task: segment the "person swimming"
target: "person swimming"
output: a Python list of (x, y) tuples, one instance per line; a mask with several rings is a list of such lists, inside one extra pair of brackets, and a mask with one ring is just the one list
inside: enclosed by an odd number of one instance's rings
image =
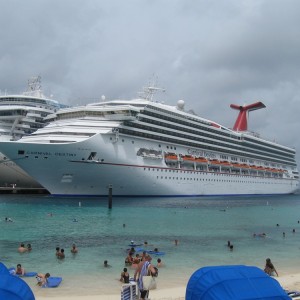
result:
[(254, 232), (253, 237), (266, 237), (267, 236), (266, 233), (257, 233), (259, 234), (255, 233)]
[(71, 249), (71, 253), (75, 254), (76, 252), (77, 254), (78, 250), (76, 246), (76, 244), (73, 244)]
[(28, 249), (26, 248), (24, 243), (21, 243), (19, 249), (18, 247), (18, 252), (22, 253), (28, 251)]
[(25, 270), (26, 269), (22, 268), (21, 264), (18, 264), (16, 269), (15, 274), (22, 276), (24, 276), (25, 272)]
[(104, 262), (104, 267), (107, 268), (111, 268), (112, 266), (108, 264), (108, 262), (106, 259)]

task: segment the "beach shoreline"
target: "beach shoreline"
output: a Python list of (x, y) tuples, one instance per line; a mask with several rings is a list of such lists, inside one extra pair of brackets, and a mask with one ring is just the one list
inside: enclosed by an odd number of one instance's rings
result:
[[(121, 289), (119, 294), (107, 294), (87, 295), (75, 296), (73, 295), (67, 296), (59, 294), (59, 288), (55, 289), (56, 292), (46, 296), (44, 295), (35, 295), (36, 300), (71, 300), (71, 299), (80, 300), (115, 300), (120, 299)], [(159, 288), (155, 290), (150, 291), (150, 298), (148, 299), (155, 300), (185, 300), (186, 284), (181, 286), (170, 288)], [(282, 272), (283, 276), (279, 274), (279, 277), (272, 277), (278, 281), (284, 290), (291, 291), (300, 291), (300, 273), (290, 273)]]
[[(299, 270), (296, 263), (299, 257), (299, 242), (300, 226), (299, 217), (300, 197), (286, 197), (273, 198), (236, 198), (231, 200), (217, 199), (149, 199), (145, 202), (140, 199), (114, 200), (114, 210), (108, 211), (106, 205), (86, 199), (78, 207), (78, 200), (52, 199), (41, 197), (28, 198), (12, 197), (4, 197), (0, 201), (3, 216), (10, 216), (15, 222), (0, 222), (1, 229), (1, 261), (9, 268), (20, 262), (27, 272), (49, 273), (54, 277), (62, 277), (62, 283), (56, 288), (41, 288), (36, 285), (36, 278), (32, 277), (23, 278), (31, 288), (37, 300), (102, 299), (120, 299), (121, 289), (120, 275), (125, 266), (124, 261), (132, 240), (142, 243), (146, 240), (150, 250), (157, 248), (165, 254), (162, 258), (164, 264), (157, 278), (157, 290), (150, 292), (150, 299), (184, 299), (187, 283), (194, 272), (205, 266), (238, 265), (255, 266), (263, 270), (267, 258), (271, 258), (279, 274), (279, 281), (286, 290), (300, 290), (300, 279)], [(33, 245), (32, 251), (20, 254), (17, 250), (21, 241)], [(55, 250), (57, 246), (65, 249), (65, 260), (56, 259)], [(74, 242), (80, 248), (76, 256), (69, 251)], [(253, 233), (266, 233), (267, 237), (253, 236)], [(103, 263), (107, 259), (111, 268), (104, 268)], [(228, 248), (228, 241), (234, 246), (233, 251)], [(155, 266), (158, 256), (153, 255), (153, 263)], [(129, 267), (130, 276), (133, 277), (134, 269)], [(179, 240), (178, 246), (173, 243), (175, 239)], [(72, 222), (75, 217), (79, 222)], [(220, 210), (226, 206), (226, 211)]]

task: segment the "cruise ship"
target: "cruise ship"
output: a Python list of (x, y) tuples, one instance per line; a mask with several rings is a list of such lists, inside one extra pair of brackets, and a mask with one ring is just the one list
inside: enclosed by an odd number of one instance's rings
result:
[[(6, 94), (0, 95), (0, 141), (13, 141), (18, 140), (22, 137), (30, 134), (46, 125), (44, 118), (48, 115), (56, 112), (57, 110), (66, 106), (50, 98), (44, 96), (41, 89), (41, 76), (29, 78), (27, 89), (23, 94)], [(40, 184), (25, 172), (4, 154), (0, 153), (0, 189), (6, 190), (11, 188), (18, 189), (24, 189), (41, 188)]]
[(63, 109), (45, 118), (50, 124), (15, 142), (0, 142), (0, 149), (43, 186), (54, 196), (106, 196), (110, 193), (115, 196), (160, 197), (230, 195), (260, 195), (293, 194), (299, 187), (299, 174), (297, 168), (294, 149), (261, 138), (248, 130), (248, 113), (266, 106), (261, 102), (241, 106), (232, 104), (231, 108), (238, 110), (238, 117), (232, 129), (201, 117), (186, 110), (184, 101), (180, 100), (173, 106), (152, 100), (155, 88), (148, 87), (144, 96), (129, 100), (105, 100), (84, 106)]

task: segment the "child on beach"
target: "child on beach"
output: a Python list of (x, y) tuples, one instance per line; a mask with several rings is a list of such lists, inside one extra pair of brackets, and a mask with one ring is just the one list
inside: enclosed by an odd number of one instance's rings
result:
[(48, 273), (44, 274), (41, 273), (37, 274), (36, 278), (38, 282), (37, 281), (37, 285), (41, 286), (45, 286), (43, 285), (47, 284), (48, 281), (47, 280), (50, 276), (50, 274)]

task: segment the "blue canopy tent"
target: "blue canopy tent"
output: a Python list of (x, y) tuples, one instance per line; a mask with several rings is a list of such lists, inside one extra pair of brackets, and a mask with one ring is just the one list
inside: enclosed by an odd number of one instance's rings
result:
[(0, 263), (0, 299), (11, 300), (35, 300), (35, 297), (27, 283), (17, 276), (11, 275), (10, 275), (8, 270), (7, 269), (4, 264)]
[(235, 265), (230, 266), (213, 266), (200, 268), (191, 276), (188, 282), (186, 290), (186, 300), (249, 300), (290, 300), (290, 298), (275, 279), (271, 277), (259, 268), (253, 266)]

